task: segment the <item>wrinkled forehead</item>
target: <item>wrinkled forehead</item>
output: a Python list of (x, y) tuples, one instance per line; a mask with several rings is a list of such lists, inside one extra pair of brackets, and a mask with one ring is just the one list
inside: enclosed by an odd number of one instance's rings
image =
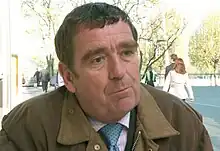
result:
[[(134, 39), (130, 28), (128, 24), (122, 21), (115, 24), (107, 25), (102, 28), (95, 28), (91, 29), (85, 28), (81, 28), (81, 30), (73, 39), (75, 53), (74, 57), (76, 58), (73, 60), (89, 60), (87, 59), (92, 57), (90, 56), (96, 56), (93, 54), (104, 54), (110, 56), (124, 49), (135, 50), (138, 46), (137, 42)], [(88, 58), (86, 59), (83, 58)]]
[(125, 41), (131, 41), (135, 42), (134, 38), (133, 37), (132, 32), (128, 24), (122, 21), (120, 21), (114, 24), (106, 25), (104, 27), (100, 28), (91, 28), (84, 25), (78, 27), (78, 31), (76, 35), (73, 38), (74, 45), (78, 48), (85, 47), (85, 45), (90, 45), (90, 46), (94, 44), (102, 45), (103, 44), (108, 42), (106, 41), (110, 39), (115, 41), (115, 45), (117, 43), (121, 43)]
[(75, 29), (74, 34), (76, 35), (84, 31), (89, 31), (95, 29), (104, 29), (109, 26), (114, 26), (112, 25), (120, 24), (122, 21), (125, 25), (126, 23), (129, 28), (130, 28), (130, 27), (127, 21), (125, 20), (123, 20), (119, 18), (118, 18), (114, 20), (107, 20), (109, 21), (103, 20), (104, 21), (99, 20), (97, 21), (95, 20), (82, 22), (75, 25)]

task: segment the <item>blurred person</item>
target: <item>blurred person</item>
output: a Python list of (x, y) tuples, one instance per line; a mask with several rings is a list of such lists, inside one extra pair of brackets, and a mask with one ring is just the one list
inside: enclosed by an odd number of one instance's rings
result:
[(156, 74), (153, 70), (151, 66), (149, 66), (148, 69), (147, 73), (146, 71), (145, 84), (146, 82), (149, 86), (150, 85), (154, 87), (154, 85), (155, 87), (154, 82), (156, 82)]
[(193, 101), (194, 99), (193, 91), (191, 86), (188, 74), (186, 71), (185, 66), (183, 59), (179, 58), (175, 61), (174, 69), (169, 72), (166, 79), (165, 80), (164, 87), (163, 85), (163, 90), (172, 94), (176, 96), (185, 101), (186, 100), (188, 100)]
[(179, 57), (175, 54), (171, 54), (170, 56), (171, 62), (171, 64), (167, 66), (166, 65), (165, 72), (165, 80), (167, 76), (169, 72), (169, 71), (173, 70), (175, 64), (175, 60)]
[(24, 77), (24, 74), (22, 72), (22, 83), (23, 85), (27, 82), (26, 81)]
[(36, 70), (36, 71), (33, 77), (36, 78), (37, 86), (40, 86), (41, 75), (40, 70), (39, 72), (37, 67)]
[(54, 86), (56, 90), (59, 86), (60, 87), (64, 85), (64, 83), (63, 79), (59, 72), (58, 70), (56, 73), (55, 80), (54, 84), (55, 82)]
[(58, 80), (56, 82), (58, 87), (60, 87), (64, 85), (64, 82), (62, 77), (58, 71), (57, 74), (56, 80)]
[(44, 69), (42, 70), (41, 71), (41, 76), (42, 74), (41, 78), (42, 84), (42, 88), (43, 92), (47, 92), (48, 90), (48, 86), (50, 79), (50, 74), (48, 70), (49, 69)]
[(138, 48), (138, 38), (137, 31), (127, 14), (118, 7), (104, 3), (97, 2), (85, 4), (74, 8), (65, 18), (55, 36), (55, 46), (57, 55), (60, 61), (59, 66), (59, 71), (64, 81), (65, 85), (51, 92), (31, 99), (17, 106), (7, 115), (3, 118), (2, 125), (2, 129), (0, 133), (0, 151), (99, 151), (172, 151), (209, 151), (213, 150), (209, 136), (203, 124), (201, 115), (190, 107), (185, 105), (181, 100), (170, 94), (140, 83)]

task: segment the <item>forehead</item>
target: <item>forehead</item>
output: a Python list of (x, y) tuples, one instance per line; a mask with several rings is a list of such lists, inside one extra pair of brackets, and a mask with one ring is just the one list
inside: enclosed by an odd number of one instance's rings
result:
[(85, 29), (80, 29), (80, 31), (75, 35), (73, 39), (74, 47), (76, 51), (81, 51), (97, 46), (97, 47), (102, 46), (107, 46), (110, 44), (108, 43), (113, 43), (116, 45), (120, 43), (122, 43), (126, 41), (134, 41), (132, 33), (130, 28), (128, 24), (122, 21), (118, 21), (120, 22), (111, 25), (107, 25), (103, 28)]

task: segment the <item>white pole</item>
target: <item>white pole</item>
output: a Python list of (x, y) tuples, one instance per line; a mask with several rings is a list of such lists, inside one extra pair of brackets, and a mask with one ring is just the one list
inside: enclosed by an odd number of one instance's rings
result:
[(2, 1), (0, 7), (1, 5), (1, 13), (3, 13), (1, 16), (1, 34), (0, 32), (1, 36), (0, 42), (1, 44), (0, 50), (1, 48), (3, 66), (1, 66), (3, 71), (3, 98), (2, 96), (3, 102), (3, 115), (7, 113), (10, 109), (11, 103), (11, 48), (10, 25), (10, 0), (6, 0), (8, 1)]

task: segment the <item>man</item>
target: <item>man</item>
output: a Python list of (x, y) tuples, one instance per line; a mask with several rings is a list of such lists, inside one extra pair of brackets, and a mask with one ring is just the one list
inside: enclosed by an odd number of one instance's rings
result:
[(150, 85), (154, 87), (154, 82), (156, 82), (156, 73), (153, 71), (151, 65), (150, 67), (149, 65), (148, 70), (146, 73), (145, 84), (146, 82), (149, 86)]
[(41, 75), (40, 71), (38, 71), (38, 68), (37, 68), (35, 73), (33, 77), (35, 77), (37, 82), (37, 86), (40, 86), (40, 77), (41, 79), (40, 75)]
[(207, 132), (198, 113), (175, 97), (165, 92), (146, 86), (140, 84), (139, 73), (139, 62), (137, 52), (137, 33), (126, 13), (115, 6), (109, 5), (105, 3), (90, 3), (78, 7), (68, 14), (64, 20), (55, 37), (55, 43), (57, 55), (60, 61), (59, 66), (59, 70), (64, 80), (65, 86), (47, 94), (33, 98), (21, 104), (12, 110), (3, 120), (2, 130), (0, 134), (0, 151), (91, 151), (178, 151), (212, 151), (212, 146)]
[(165, 72), (165, 80), (167, 76), (168, 75), (169, 71), (173, 70), (173, 68), (175, 64), (175, 60), (178, 58), (176, 54), (171, 54), (170, 59), (171, 57), (171, 64), (167, 66), (166, 65)]
[(49, 69), (43, 69), (41, 72), (42, 76), (41, 81), (42, 79), (42, 88), (43, 92), (45, 92), (46, 93), (48, 89), (48, 83), (50, 80), (50, 74), (48, 70)]

